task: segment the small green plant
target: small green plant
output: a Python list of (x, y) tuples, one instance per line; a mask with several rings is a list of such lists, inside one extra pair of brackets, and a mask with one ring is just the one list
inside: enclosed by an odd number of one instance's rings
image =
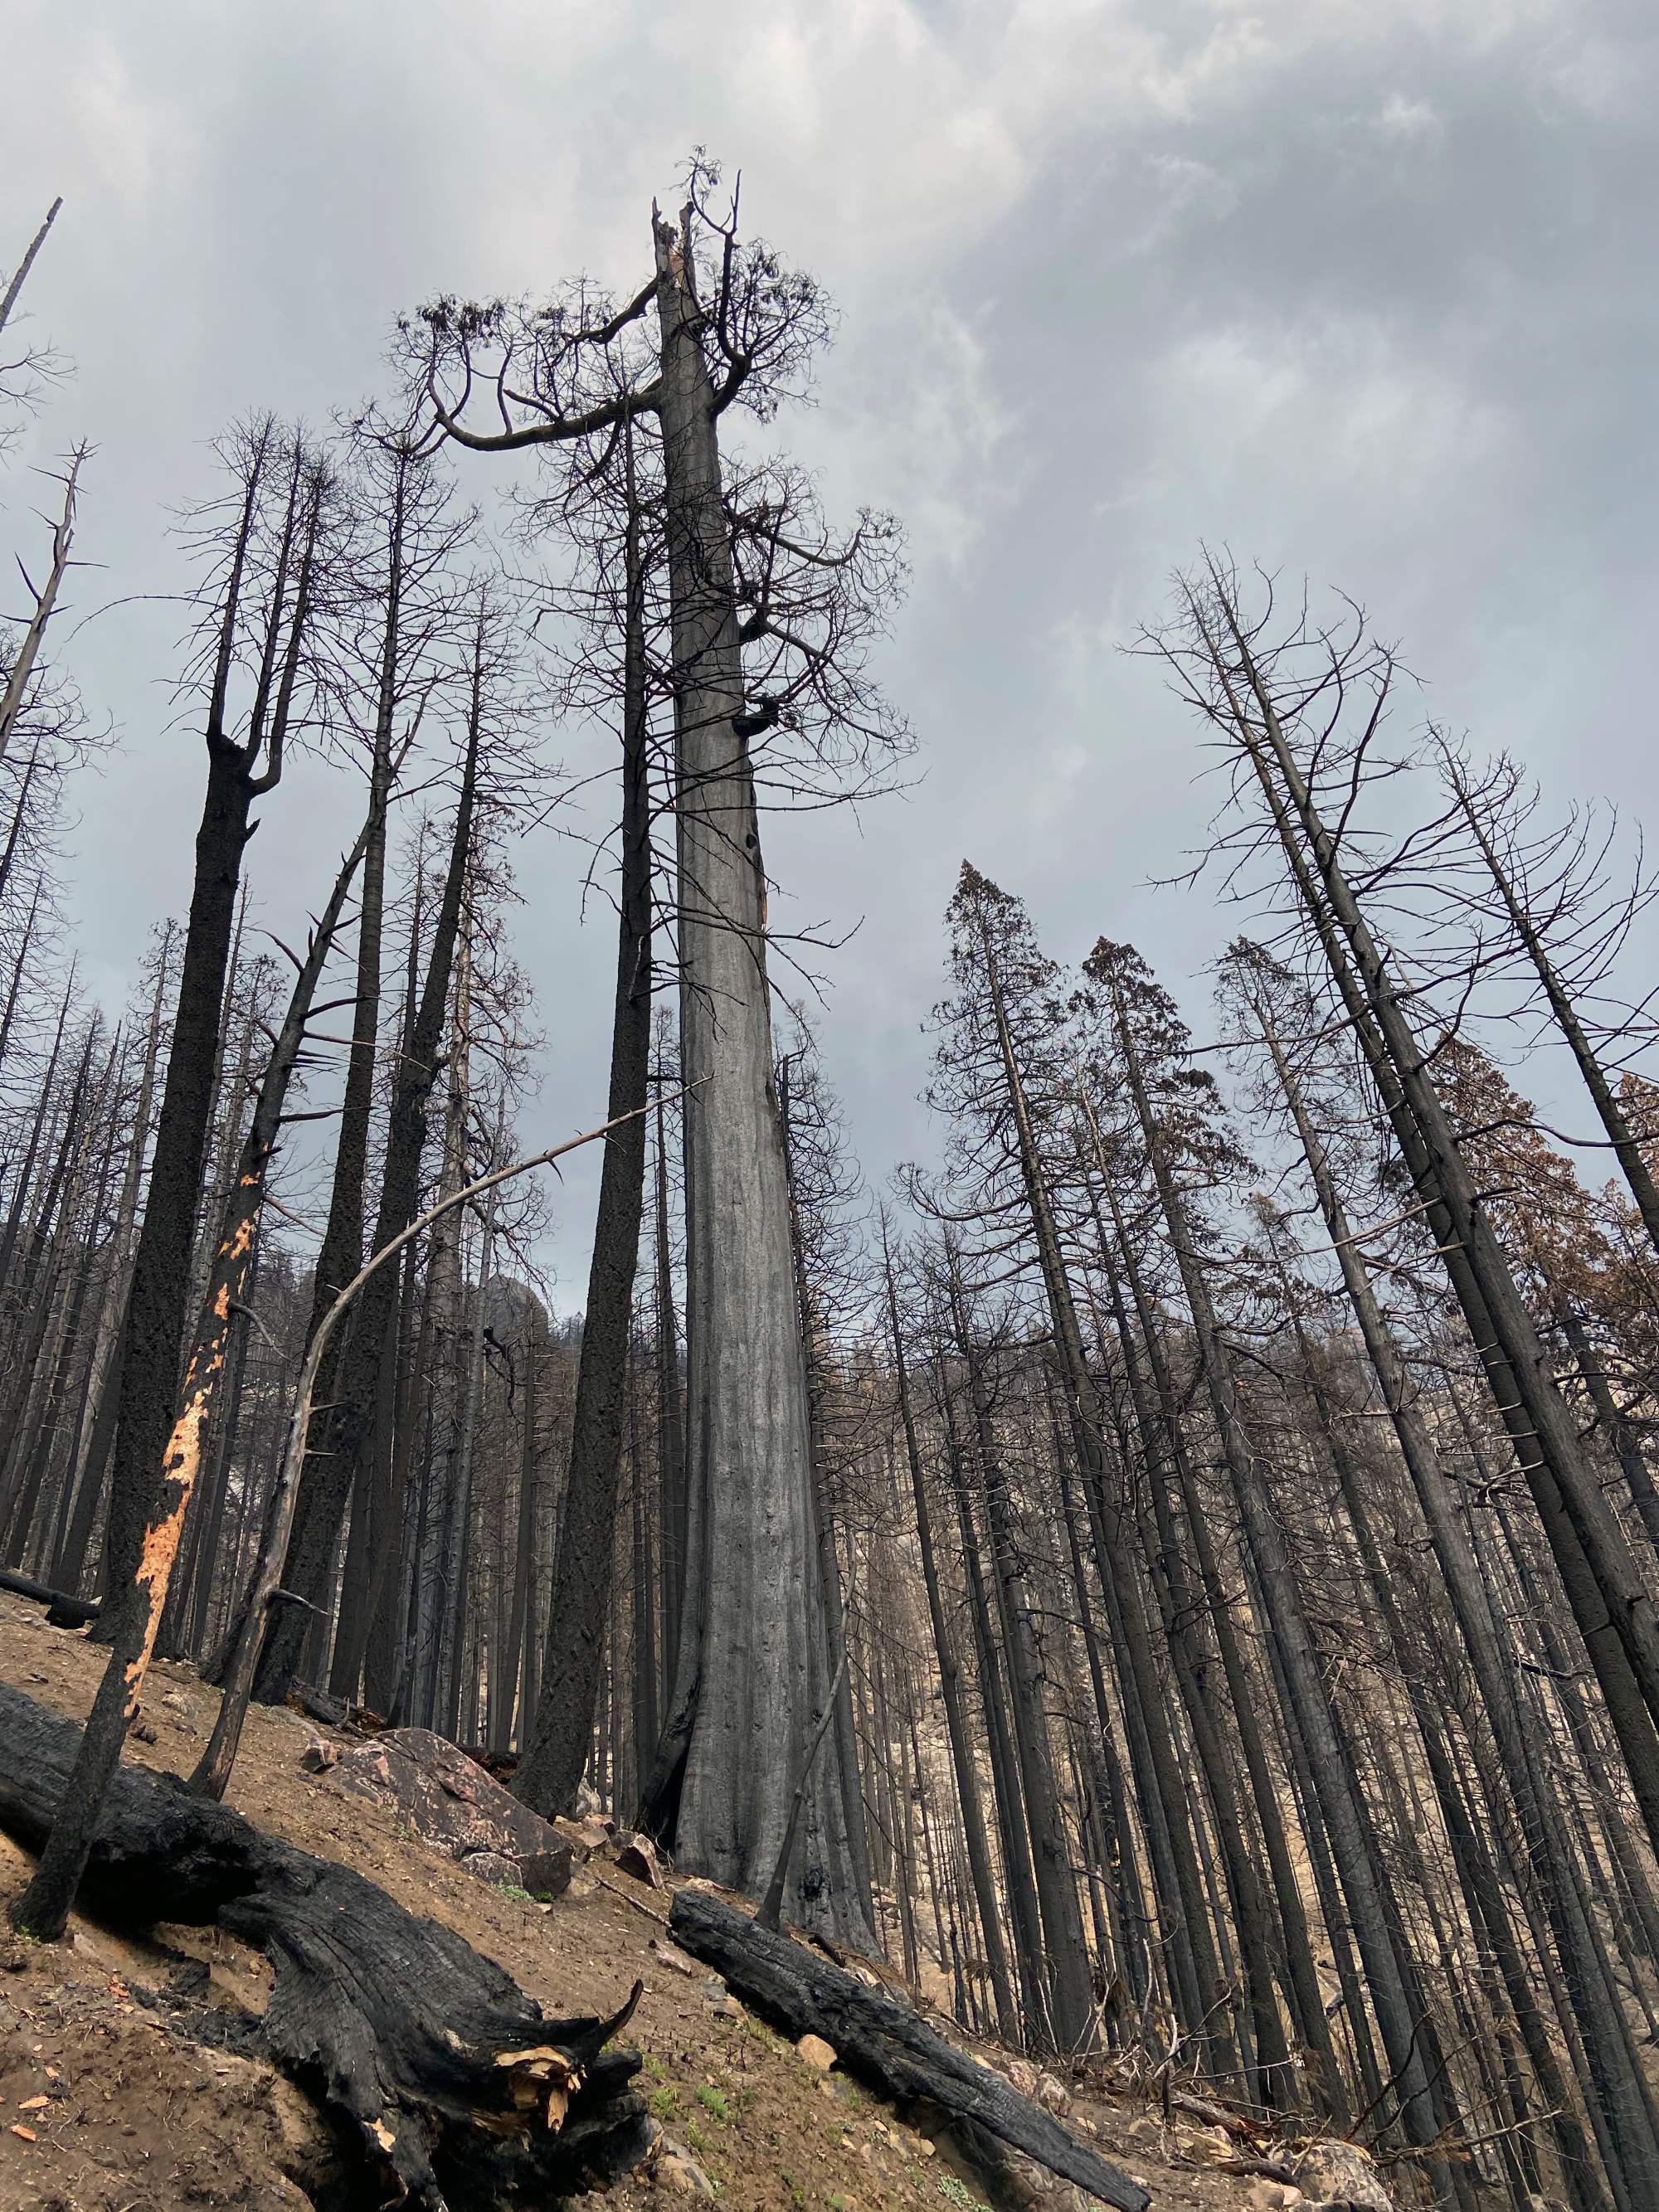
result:
[(707, 2140), (695, 2123), (690, 2121), (686, 2127), (686, 2138), (689, 2148), (695, 2153), (700, 2154), (706, 2148)]
[(503, 1883), (497, 1886), (503, 1895), (522, 1901), (533, 1903), (537, 1901), (529, 1891), (520, 1886), (508, 1883)]
[(961, 2209), (961, 2212), (981, 2212), (981, 2203), (959, 2178), (951, 2175), (940, 2176), (939, 2187), (941, 2195), (950, 2204)]
[(796, 2206), (805, 2208), (806, 2202), (805, 2197), (787, 2170), (780, 2168), (780, 2178), (788, 2192), (791, 2203)]
[(647, 2055), (645, 2060), (645, 2069), (653, 2080), (663, 2081), (665, 2070), (661, 2060), (654, 2055)]
[(850, 2112), (856, 2113), (860, 2110), (863, 2101), (862, 2094), (855, 2084), (848, 2080), (845, 2084), (843, 2092), (845, 2101)]
[(653, 2091), (649, 2101), (651, 2110), (657, 2118), (665, 2120), (672, 2117), (677, 2110), (678, 2100), (675, 2090), (672, 2086), (665, 2085)]
[(729, 2118), (729, 2107), (724, 2093), (717, 2087), (705, 2084), (698, 2087), (696, 2094), (699, 2103), (718, 2121), (724, 2124)]
[(846, 2212), (847, 2201), (844, 2196), (839, 2193), (830, 2195), (828, 2200), (829, 2212)]

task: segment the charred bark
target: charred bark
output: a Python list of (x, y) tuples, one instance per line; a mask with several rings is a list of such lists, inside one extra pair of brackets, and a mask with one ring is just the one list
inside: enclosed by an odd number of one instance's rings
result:
[(1003, 2079), (945, 2041), (906, 2003), (884, 1987), (872, 1987), (784, 1935), (766, 1929), (704, 1891), (686, 1888), (677, 1894), (670, 1912), (671, 1932), (685, 1950), (717, 1969), (729, 1984), (797, 2038), (812, 2033), (831, 2043), (842, 2063), (884, 2096), (925, 2108), (921, 2124), (939, 2115), (954, 2147), (969, 2161), (1000, 2207), (1026, 2202), (1006, 2193), (1010, 2150), (1028, 2158), (1120, 2212), (1145, 2212), (1152, 2199), (1139, 2185), (1076, 2141), (1054, 2118), (1018, 2094)]
[[(790, 1795), (831, 1670), (813, 1536), (804, 1358), (797, 1324), (783, 1146), (773, 1077), (765, 898), (730, 539), (722, 493), (716, 398), (702, 345), (708, 319), (696, 291), (687, 225), (654, 227), (662, 369), (660, 395), (676, 691), (682, 1058), (686, 1100), (690, 1479), (694, 1554), (672, 1710), (646, 1796), (658, 1825), (671, 1824), (681, 1863), (741, 1889), (758, 1890), (775, 1863), (789, 1815)], [(816, 1767), (789, 1910), (867, 1943), (872, 1939), (846, 1822), (843, 1781), (834, 1743)]]
[[(502, 1971), (440, 1923), (414, 1917), (360, 1874), (282, 1844), (226, 1808), (191, 1795), (173, 1777), (123, 1767), (114, 1779), (87, 1871), (86, 1905), (118, 1924), (213, 1924), (264, 1951), (275, 1970), (275, 1985), (258, 2033), (273, 2061), (359, 2142), (380, 2185), (432, 2212), (494, 2212), (503, 2205), (545, 2202), (614, 2179), (645, 2155), (653, 2128), (630, 2083), (641, 2063), (636, 2053), (605, 2048), (630, 2014), (639, 1987), (611, 2020), (549, 2018)], [(0, 1826), (31, 1850), (52, 1829), (82, 1735), (80, 1729), (15, 1691), (0, 1686)]]
[(598, 1697), (605, 1626), (611, 1591), (623, 1424), (644, 1187), (649, 1065), (652, 983), (651, 851), (644, 578), (630, 441), (626, 557), (626, 620), (619, 917), (608, 1116), (632, 1115), (605, 1142), (576, 1389), (568, 1480), (556, 1559), (541, 1697), (514, 1789), (525, 1802), (543, 1814), (569, 1811), (589, 1757)]

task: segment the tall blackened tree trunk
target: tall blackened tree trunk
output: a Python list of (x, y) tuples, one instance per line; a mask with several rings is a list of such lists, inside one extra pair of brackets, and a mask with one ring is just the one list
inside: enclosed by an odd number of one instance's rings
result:
[(957, 1516), (963, 1580), (970, 1620), (1000, 1843), (1004, 1887), (1015, 1941), (1015, 1962), (1028, 2033), (1033, 2041), (1049, 2042), (1042, 1929), (1020, 1772), (1009, 1724), (1012, 1700), (1006, 1692), (982, 1561), (983, 1548), (976, 1520), (967, 1458), (958, 1435), (943, 1335), (935, 1348), (936, 1401), (945, 1437), (949, 1483)]
[[(462, 775), (450, 853), (419, 1005), (398, 1065), (372, 1251), (379, 1253), (399, 1237), (416, 1216), (430, 1094), (438, 1071), (450, 982), (473, 838), (480, 755), (487, 713), (489, 641), (484, 611), (481, 608), (474, 641)], [(383, 1267), (370, 1277), (352, 1315), (346, 1353), (338, 1371), (332, 1455), (310, 1461), (301, 1482), (289, 1553), (286, 1586), (313, 1607), (324, 1601), (336, 1547), (361, 1458), (368, 1453), (383, 1361), (390, 1344), (399, 1279), (397, 1268)], [(262, 1703), (280, 1703), (293, 1685), (306, 1630), (303, 1607), (286, 1605), (266, 1632), (254, 1693)]]
[(809, 1459), (814, 1527), (830, 1656), (838, 1685), (834, 1720), (848, 1834), (858, 1886), (864, 1891), (871, 1883), (868, 1833), (860, 1772), (850, 1668), (842, 1664), (848, 1632), (842, 1588), (842, 1571), (827, 1482), (823, 1426), (826, 1354), (817, 1291), (811, 1277), (791, 1116), (792, 1055), (785, 1054), (778, 1066), (780, 1109), (790, 1204), (790, 1231), (799, 1318), (807, 1380)]
[(1015, 1527), (1006, 1468), (997, 1446), (953, 1253), (949, 1253), (949, 1292), (959, 1353), (968, 1375), (1007, 1664), (1014, 1741), (1019, 1762), (1043, 1935), (1048, 2043), (1061, 2054), (1074, 2054), (1087, 2042), (1092, 2021), (1092, 1990), (1081, 1917), (1058, 1789), (1043, 1691), (1047, 1672), (1037, 1636), (1024, 1553)]
[[(1459, 1146), (1458, 1138), (1390, 966), (1370, 927), (1279, 711), (1270, 673), (1245, 630), (1225, 578), (1212, 571), (1209, 605), (1188, 592), (1188, 611), (1205, 690), (1197, 701), (1254, 773), (1302, 903), (1370, 1070), (1540, 1516), (1615, 1719), (1633, 1785), (1651, 1828), (1659, 1803), (1659, 1602), (1587, 1465), (1576, 1424)], [(1382, 714), (1391, 668), (1385, 654), (1367, 665)], [(1345, 682), (1363, 678), (1355, 648), (1338, 669)]]
[(264, 1073), (218, 1233), (206, 1292), (185, 1368), (180, 1407), (167, 1439), (141, 1538), (139, 1563), (75, 1763), (33, 1877), (12, 1909), (14, 1925), (40, 1940), (61, 1937), (139, 1699), (162, 1617), (215, 1402), (225, 1373), (234, 1320), (244, 1300), (289, 1085), (302, 1048), (311, 1010), (367, 836), (366, 830), (343, 863), (295, 981), (287, 1012)]
[[(689, 216), (679, 229), (659, 222), (654, 231), (661, 353), (660, 392), (676, 691), (681, 1007), (688, 1192), (689, 1469), (693, 1513), (702, 1519), (699, 1576), (684, 1624), (672, 1712), (648, 1796), (684, 1865), (757, 1895), (765, 1890), (790, 1824), (791, 1801), (831, 1680), (813, 1537), (804, 1363), (795, 1311), (785, 1164), (775, 1086), (766, 959), (766, 907), (731, 550), (721, 488), (716, 399), (702, 346), (709, 317), (696, 296)], [(834, 1739), (813, 1759), (787, 1902), (792, 1918), (870, 1942), (869, 1903), (856, 1883)]]
[[(1290, 1844), (1278, 1782), (1268, 1763), (1256, 1686), (1247, 1673), (1230, 1595), (1224, 1585), (1219, 1557), (1200, 1498), (1182, 1427), (1181, 1404), (1160, 1328), (1121, 1207), (1091, 1103), (1081, 1099), (1123, 1276), (1133, 1298), (1158, 1403), (1164, 1447), (1152, 1456), (1152, 1466), (1172, 1463), (1223, 1668), (1272, 1881), (1283, 1950), (1283, 1975), (1292, 2014), (1300, 2033), (1311, 2096), (1342, 2123), (1348, 2116)], [(1133, 1368), (1133, 1349), (1126, 1346), (1126, 1359)]]
[[(223, 994), (242, 861), (256, 799), (276, 784), (301, 674), (325, 495), (325, 479), (301, 443), (267, 420), (253, 427), (236, 448), (241, 493), (213, 641), (207, 713), (208, 787), (195, 847), (194, 876), (169, 1059), (124, 1325), (105, 1559), (107, 1602), (93, 1634), (112, 1643), (135, 1575), (174, 1414), (191, 1259), (210, 1119)], [(254, 664), (253, 695), (244, 738), (233, 735), (230, 690), (251, 629)], [(271, 481), (285, 470), (271, 574), (258, 578)], [(264, 583), (263, 606), (250, 618), (249, 605)]]
[(1251, 1559), (1266, 1600), (1266, 1620), (1317, 1784), (1343, 1888), (1410, 2141), (1425, 2147), (1437, 2141), (1438, 2124), (1405, 1967), (1366, 1833), (1364, 1810), (1353, 1789), (1292, 1568), (1285, 1531), (1267, 1494), (1267, 1474), (1247, 1423), (1229, 1351), (1217, 1320), (1183, 1194), (1174, 1178), (1165, 1139), (1147, 1092), (1134, 1026), (1126, 1003), (1125, 976), (1137, 959), (1130, 949), (1101, 942), (1085, 969), (1109, 995), (1129, 1085), (1194, 1325), (1206, 1385)]
[(541, 1695), (514, 1787), (523, 1801), (542, 1814), (570, 1810), (591, 1750), (611, 1591), (623, 1427), (644, 1188), (652, 1006), (652, 879), (644, 556), (629, 427), (623, 431), (629, 459), (625, 535), (625, 617), (619, 915), (608, 1118), (633, 1115), (605, 1139), (576, 1389), (568, 1478), (555, 1565)]
[(1000, 2038), (1012, 2046), (1019, 2041), (1019, 2027), (989, 1851), (984, 1810), (957, 1662), (944, 1606), (933, 1534), (931, 1512), (910, 1394), (907, 1358), (890, 1254), (883, 1218), (884, 1280), (895, 1381), (910, 1475), (920, 1553), (966, 1848)]
[[(662, 1684), (666, 1697), (676, 1678), (688, 1562), (688, 1523), (684, 1406), (681, 1387), (679, 1336), (675, 1305), (669, 1192), (666, 1112), (659, 1102), (654, 1115), (654, 1235), (655, 1348), (660, 1551)], [(642, 1761), (650, 1759), (653, 1746), (642, 1752)]]
[(114, 1225), (110, 1237), (108, 1267), (88, 1378), (88, 1419), (78, 1440), (67, 1480), (63, 1532), (53, 1555), (50, 1577), (57, 1588), (78, 1588), (96, 1517), (118, 1405), (121, 1347), (145, 1153), (149, 1133), (155, 1077), (163, 1027), (162, 1015), (175, 924), (165, 924), (157, 957), (156, 977)]
[[(1630, 2157), (1637, 2172), (1650, 2168), (1654, 2153), (1650, 2116), (1615, 1994), (1607, 1986), (1581, 1910), (1554, 1793), (1539, 1769), (1537, 1753), (1516, 1687), (1516, 1656), (1503, 1650), (1475, 1559), (1406, 1366), (1382, 1315), (1340, 1195), (1333, 1169), (1277, 1029), (1262, 966), (1257, 962), (1249, 995), (1296, 1128), (1355, 1315), (1460, 1627), (1531, 1866), (1525, 1897), (1549, 1923), (1595, 2087), (1596, 2118), (1610, 2130), (1608, 2167), (1617, 2175)], [(1334, 1460), (1353, 1510), (1352, 1479), (1341, 1439), (1327, 1421)], [(1582, 2147), (1564, 2131), (1563, 2155), (1579, 2156)]]

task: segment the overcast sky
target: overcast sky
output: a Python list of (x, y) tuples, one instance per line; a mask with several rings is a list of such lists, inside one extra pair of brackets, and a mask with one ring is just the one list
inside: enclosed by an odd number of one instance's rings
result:
[[(1200, 970), (1233, 922), (1208, 896), (1149, 890), (1201, 836), (1211, 802), (1193, 729), (1147, 666), (1118, 652), (1203, 537), (1360, 595), (1429, 684), (1436, 714), (1527, 758), (1557, 798), (1601, 793), (1659, 823), (1653, 726), (1659, 25), (1650, 0), (292, 0), (260, 9), (211, 0), (8, 0), (0, 264), (12, 262), (55, 192), (66, 204), (28, 290), (33, 324), (76, 362), (25, 459), (93, 440), (77, 550), (106, 568), (77, 586), (80, 607), (167, 579), (166, 509), (207, 486), (206, 439), (253, 404), (320, 419), (375, 388), (391, 318), (434, 292), (536, 291), (580, 269), (632, 290), (648, 266), (648, 212), (698, 143), (743, 173), (747, 220), (823, 279), (840, 307), (840, 338), (788, 441), (821, 471), (830, 509), (889, 506), (908, 525), (915, 579), (884, 672), (921, 741), (915, 788), (865, 811), (772, 827), (767, 853), (798, 920), (862, 926), (831, 963), (824, 1053), (870, 1178), (928, 1150), (922, 1021), (940, 989), (941, 912), (963, 856), (1030, 902), (1050, 951), (1076, 959), (1101, 932), (1133, 938), (1202, 1020)], [(118, 1004), (149, 924), (184, 899), (203, 769), (198, 734), (167, 726), (175, 616), (135, 606), (81, 631), (70, 660), (124, 745), (82, 800), (74, 892), (90, 981)], [(543, 1143), (598, 1117), (615, 933), (608, 908), (581, 921), (572, 848), (544, 835), (519, 847), (520, 944), (553, 1047), (524, 1134)], [(283, 787), (250, 854), (256, 908), (279, 927), (333, 868), (307, 794)], [(590, 1200), (573, 1177), (556, 1249), (562, 1300), (580, 1300)], [(0, 488), (0, 546), (27, 542), (33, 488), (15, 465)]]

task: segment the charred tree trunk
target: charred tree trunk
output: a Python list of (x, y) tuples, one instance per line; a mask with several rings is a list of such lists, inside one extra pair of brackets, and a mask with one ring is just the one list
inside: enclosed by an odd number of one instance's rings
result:
[[(655, 225), (662, 428), (676, 690), (682, 1077), (686, 1085), (690, 1482), (704, 1524), (668, 1723), (647, 1796), (684, 1865), (744, 1890), (762, 1888), (780, 1853), (794, 1784), (831, 1677), (813, 1540), (804, 1364), (795, 1316), (784, 1156), (775, 1090), (766, 959), (766, 903), (714, 390), (702, 347), (708, 318), (696, 296), (687, 225)], [(833, 1740), (814, 1763), (801, 1847), (790, 1878), (789, 1914), (866, 1944), (872, 1939), (847, 1830), (844, 1782)]]
[(83, 1577), (87, 1549), (95, 1525), (106, 1462), (114, 1432), (119, 1391), (119, 1367), (137, 1221), (162, 1029), (162, 1010), (174, 925), (168, 921), (163, 932), (142, 1070), (110, 1247), (109, 1271), (103, 1292), (88, 1381), (88, 1420), (78, 1442), (68, 1488), (68, 1510), (52, 1565), (52, 1578), (64, 1587), (78, 1587)]
[[(441, 1925), (411, 1915), (354, 1870), (284, 1845), (226, 1808), (189, 1795), (174, 1778), (125, 1767), (115, 1778), (87, 1870), (87, 1905), (118, 1925), (214, 1924), (266, 1953), (276, 1980), (259, 2030), (270, 2057), (358, 2145), (372, 2174), (364, 2187), (437, 2212), (487, 2212), (506, 2202), (546, 2203), (617, 2179), (643, 2158), (655, 2131), (630, 2083), (641, 2063), (636, 2053), (605, 2048), (630, 2014), (640, 1985), (612, 2020), (550, 2018), (497, 1967)], [(0, 1687), (0, 1826), (31, 1850), (55, 1832), (82, 1732), (9, 1688)]]
[[(680, 1381), (679, 1340), (675, 1306), (669, 1201), (665, 1115), (659, 1104), (655, 1117), (655, 1207), (654, 1225), (655, 1315), (659, 1480), (660, 1497), (660, 1576), (662, 1593), (662, 1680), (665, 1696), (671, 1694), (677, 1674), (689, 1555), (689, 1501), (687, 1498), (684, 1407)], [(651, 1747), (642, 1755), (649, 1760)]]
[(295, 982), (288, 1010), (264, 1073), (219, 1235), (207, 1291), (185, 1371), (180, 1408), (167, 1444), (154, 1504), (142, 1534), (139, 1565), (120, 1613), (109, 1658), (62, 1802), (34, 1877), (13, 1909), (15, 1924), (44, 1940), (62, 1936), (140, 1694), (166, 1605), (188, 1507), (200, 1469), (210, 1416), (222, 1378), (235, 1312), (245, 1298), (270, 1162), (278, 1139), (289, 1085), (301, 1050), (310, 1009), (363, 847), (362, 836), (339, 872)]
[[(1218, 603), (1231, 641), (1231, 657), (1201, 612), (1194, 614), (1218, 675), (1229, 732), (1254, 770), (1296, 885), (1383, 1103), (1539, 1510), (1610, 1703), (1624, 1713), (1620, 1741), (1650, 1827), (1659, 1807), (1659, 1605), (1584, 1460), (1574, 1422), (1468, 1168), (1425, 1052), (1279, 718), (1270, 689), (1224, 596)], [(1639, 1715), (1622, 1696), (1617, 1677), (1623, 1668), (1642, 1709)], [(1609, 1634), (1619, 1650), (1603, 1662)]]
[(1438, 2134), (1419, 2031), (1387, 1908), (1364, 1834), (1362, 1812), (1351, 1789), (1328, 1699), (1290, 1561), (1284, 1529), (1266, 1493), (1265, 1471), (1250, 1437), (1228, 1352), (1218, 1328), (1184, 1202), (1171, 1171), (1164, 1138), (1142, 1080), (1139, 1051), (1115, 962), (1097, 953), (1090, 968), (1109, 988), (1131, 1091), (1194, 1327), (1206, 1382), (1241, 1520), (1266, 1601), (1266, 1627), (1273, 1640), (1320, 1796), (1409, 2139), (1420, 2147), (1432, 2144)]
[(570, 1810), (590, 1753), (598, 1697), (604, 1628), (611, 1599), (621, 1448), (643, 1197), (649, 1075), (652, 998), (652, 878), (644, 572), (630, 439), (625, 555), (627, 600), (622, 760), (621, 879), (608, 1115), (632, 1116), (605, 1143), (579, 1364), (568, 1476), (554, 1573), (542, 1692), (513, 1787), (523, 1802), (544, 1814)]
[(675, 1897), (669, 1923), (677, 1942), (715, 1969), (740, 1993), (797, 2038), (810, 2032), (832, 2042), (843, 2064), (884, 2095), (917, 2110), (923, 2125), (947, 2130), (1000, 2207), (1027, 2205), (1006, 2154), (1011, 2151), (1074, 2185), (1075, 2190), (1121, 2212), (1145, 2212), (1151, 2201), (1143, 2187), (1077, 2142), (1059, 2123), (927, 2027), (910, 2006), (884, 1990), (871, 1989), (802, 1945), (751, 1920), (707, 1893), (686, 1888)]
[[(465, 752), (450, 855), (417, 1014), (398, 1066), (373, 1249), (380, 1252), (398, 1238), (416, 1215), (430, 1093), (437, 1072), (472, 836), (483, 720), (484, 641), (481, 620), (473, 664)], [(356, 1312), (337, 1379), (331, 1456), (313, 1459), (301, 1480), (287, 1572), (287, 1585), (312, 1607), (322, 1605), (360, 1458), (367, 1453), (397, 1289), (397, 1273), (382, 1268), (372, 1277)], [(288, 1607), (268, 1629), (256, 1689), (260, 1702), (281, 1703), (295, 1680), (307, 1624), (302, 1607)]]
[(1019, 2029), (988, 1843), (985, 1818), (957, 1659), (944, 1607), (933, 1537), (931, 1514), (909, 1389), (907, 1362), (890, 1258), (884, 1252), (886, 1293), (896, 1384), (909, 1469), (925, 1587), (935, 1648), (965, 1844), (983, 1938), (1000, 2035), (1009, 2045), (1018, 2046)]
[[(1516, 1692), (1514, 1656), (1502, 1650), (1478, 1569), (1407, 1374), (1377, 1303), (1325, 1152), (1267, 1010), (1258, 1000), (1256, 1013), (1302, 1143), (1328, 1233), (1339, 1255), (1343, 1279), (1452, 1603), (1534, 1870), (1528, 1890), (1540, 1897), (1548, 1917), (1601, 2112), (1618, 2118), (1620, 2137), (1652, 2138), (1651, 2118), (1616, 2000), (1602, 1981), (1580, 1914), (1553, 1793), (1539, 1772), (1527, 1721)], [(1340, 1438), (1327, 1421), (1328, 1437), (1350, 1496), (1353, 1487)]]
[[(123, 1332), (104, 1568), (108, 1599), (94, 1635), (113, 1644), (135, 1581), (174, 1414), (191, 1257), (210, 1116), (225, 984), (244, 849), (251, 834), (252, 805), (277, 782), (308, 619), (319, 519), (320, 484), (306, 487), (304, 451), (295, 446), (249, 736), (238, 743), (228, 728), (228, 694), (263, 478), (275, 462), (275, 430), (266, 426), (248, 463), (245, 494), (220, 623), (207, 728), (208, 783), (195, 848), (194, 878), (167, 1073)], [(287, 604), (287, 576), (294, 560), (299, 563), (292, 606)]]

